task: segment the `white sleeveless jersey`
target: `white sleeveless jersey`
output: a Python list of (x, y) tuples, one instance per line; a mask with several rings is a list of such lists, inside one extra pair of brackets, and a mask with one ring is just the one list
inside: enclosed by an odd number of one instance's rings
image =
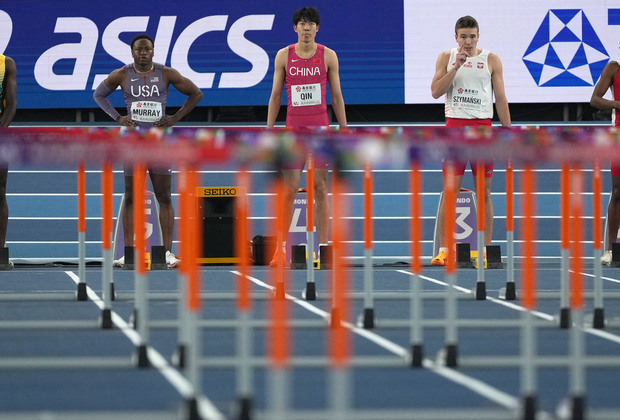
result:
[[(459, 69), (451, 86), (446, 93), (445, 108), (445, 116), (449, 118), (470, 119), (485, 119), (493, 117), (493, 97), (491, 75), (488, 64), (489, 50), (483, 50), (480, 54), (474, 57), (469, 57), (466, 61)], [(447, 69), (449, 72), (456, 60), (457, 48), (452, 48)]]

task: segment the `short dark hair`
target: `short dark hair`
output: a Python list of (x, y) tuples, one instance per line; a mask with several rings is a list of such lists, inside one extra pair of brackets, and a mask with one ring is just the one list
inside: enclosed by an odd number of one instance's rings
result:
[(133, 51), (134, 45), (138, 40), (143, 39), (149, 40), (154, 47), (154, 42), (152, 38), (149, 35), (145, 34), (139, 34), (132, 39), (130, 46)]
[(293, 15), (293, 22), (295, 26), (301, 21), (313, 22), (320, 26), (320, 17), (319, 13), (317, 9), (312, 7), (305, 7), (297, 10)]
[(467, 28), (474, 28), (478, 30), (479, 32), (479, 27), (478, 23), (474, 17), (467, 15), (458, 19), (455, 25), (455, 34), (458, 33), (459, 28), (460, 29)]

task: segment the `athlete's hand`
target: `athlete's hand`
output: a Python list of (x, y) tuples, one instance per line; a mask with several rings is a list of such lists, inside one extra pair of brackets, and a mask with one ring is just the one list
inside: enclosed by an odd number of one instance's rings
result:
[(120, 126), (133, 127), (134, 125), (134, 121), (128, 116), (121, 116), (116, 120)]
[(175, 117), (168, 115), (163, 116), (159, 121), (155, 122), (155, 126), (158, 127), (172, 127), (177, 121)]
[(455, 61), (454, 66), (457, 69), (461, 67), (465, 62), (469, 56), (469, 54), (461, 47), (457, 53), (455, 57)]

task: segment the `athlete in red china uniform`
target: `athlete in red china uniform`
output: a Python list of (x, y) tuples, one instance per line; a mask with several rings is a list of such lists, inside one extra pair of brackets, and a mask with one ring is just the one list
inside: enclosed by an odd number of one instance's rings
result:
[[(617, 111), (620, 107), (620, 67), (618, 61), (610, 61), (605, 67), (602, 72), (599, 80), (595, 86), (590, 102), (591, 106), (600, 109), (612, 109), (612, 124), (617, 127), (620, 126), (620, 118), (618, 118)], [(620, 161), (614, 160), (611, 163), (612, 190), (607, 212), (607, 223), (608, 229), (607, 244), (607, 248), (601, 258), (601, 263), (605, 265), (610, 265), (612, 260), (612, 244), (616, 242), (620, 223)], [(602, 98), (611, 87), (613, 100)]]
[[(286, 122), (286, 127), (297, 128), (306, 128), (327, 127), (329, 123), (325, 98), (327, 84), (329, 83), (333, 109), (340, 127), (347, 127), (345, 107), (340, 84), (338, 58), (334, 51), (315, 42), (316, 34), (319, 30), (320, 18), (318, 11), (310, 6), (296, 11), (293, 16), (294, 30), (298, 36), (297, 43), (279, 50), (275, 59), (273, 85), (268, 108), (267, 127), (273, 127), (280, 109), (283, 90), (285, 83), (288, 100)], [(320, 244), (328, 244), (329, 208), (327, 190), (327, 175), (328, 171), (326, 162), (317, 162), (315, 166), (315, 194), (318, 236)], [(304, 165), (304, 161), (284, 167), (283, 174), (285, 201), (285, 226), (290, 227), (294, 200), (297, 194)], [(285, 244), (279, 244), (271, 265), (275, 265), (279, 257), (285, 258)]]
[[(134, 62), (112, 72), (99, 86), (95, 91), (94, 98), (98, 104), (108, 115), (122, 126), (133, 127), (171, 127), (185, 116), (199, 103), (203, 96), (201, 90), (190, 80), (183, 76), (175, 69), (153, 62), (154, 50), (153, 40), (146, 34), (135, 36), (131, 43), (131, 50)], [(160, 209), (160, 222), (168, 267), (176, 267), (179, 261), (172, 252), (174, 224), (174, 210), (171, 197), (171, 168), (154, 168), (148, 167), (149, 174)], [(124, 243), (128, 246), (133, 243), (133, 173), (131, 168), (125, 168), (125, 203), (123, 214)], [(188, 97), (182, 107), (173, 115), (166, 115), (166, 101), (170, 84)], [(127, 115), (119, 115), (107, 97), (120, 86), (127, 106)], [(124, 257), (113, 262), (115, 266), (123, 266)]]
[[(493, 94), (498, 115), (502, 126), (507, 128), (512, 124), (504, 86), (502, 65), (498, 56), (486, 50), (478, 48), (479, 28), (477, 21), (472, 16), (465, 16), (458, 19), (455, 26), (455, 37), (458, 47), (441, 53), (437, 59), (436, 70), (431, 86), (432, 96), (437, 99), (445, 94), (446, 127), (490, 126), (493, 115)], [(485, 165), (485, 221), (484, 246), (490, 245), (492, 239), (493, 217), (493, 208), (491, 198), (491, 183), (493, 171), (493, 163), (488, 161)], [(437, 228), (440, 241), (443, 240), (445, 200), (442, 200), (438, 213)], [(454, 162), (456, 180), (456, 191), (460, 190), (466, 162)], [(431, 265), (445, 265), (448, 249), (440, 245), (439, 254), (431, 261)], [(470, 163), (475, 178), (478, 169), (474, 163)], [(446, 181), (444, 171), (444, 186)]]

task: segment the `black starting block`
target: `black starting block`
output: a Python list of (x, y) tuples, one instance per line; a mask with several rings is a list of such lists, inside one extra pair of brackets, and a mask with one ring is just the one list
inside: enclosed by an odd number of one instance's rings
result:
[(490, 245), (486, 247), (486, 254), (487, 260), (486, 269), (503, 269), (503, 264), (501, 258), (501, 250), (500, 246), (496, 245)]
[(124, 249), (124, 256), (125, 258), (124, 263), (122, 269), (125, 270), (133, 270), (134, 268), (134, 248), (131, 246), (125, 246)]
[(610, 264), (610, 267), (620, 267), (620, 243), (612, 243), (611, 252), (612, 250), (612, 260)]
[(326, 269), (331, 269), (332, 267), (332, 246), (330, 245), (320, 245), (320, 251), (319, 249), (320, 254), (319, 256), (320, 264), (320, 268), (321, 270)]
[(9, 257), (9, 248), (7, 247), (0, 247), (0, 270), (9, 270), (13, 268), (10, 262)]
[(468, 243), (456, 243), (456, 262), (458, 268), (471, 268), (475, 266), (472, 263), (471, 257), (470, 244)]
[(290, 267), (292, 269), (307, 269), (306, 254), (306, 249), (305, 245), (292, 245), (291, 248), (292, 253)]
[(160, 245), (155, 245), (151, 247), (151, 270), (167, 270), (166, 257), (165, 259), (166, 254), (165, 247)]

